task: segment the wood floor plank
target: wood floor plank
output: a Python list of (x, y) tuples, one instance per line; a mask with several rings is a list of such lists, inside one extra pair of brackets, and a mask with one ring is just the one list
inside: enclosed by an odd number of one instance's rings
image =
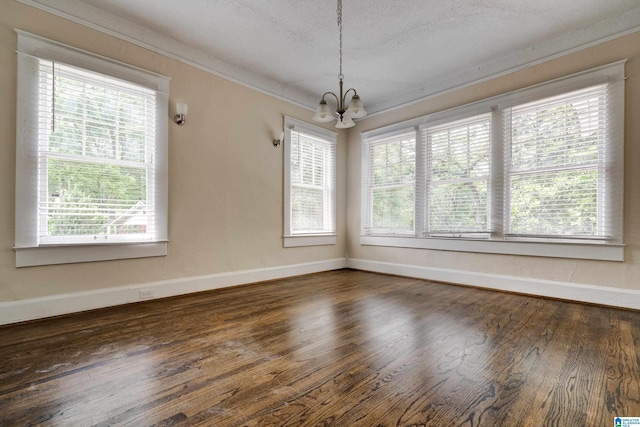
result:
[(0, 426), (9, 426), (299, 426), (589, 426), (612, 425), (614, 416), (640, 416), (640, 312), (572, 303), (349, 270), (341, 270), (140, 303), (0, 328)]

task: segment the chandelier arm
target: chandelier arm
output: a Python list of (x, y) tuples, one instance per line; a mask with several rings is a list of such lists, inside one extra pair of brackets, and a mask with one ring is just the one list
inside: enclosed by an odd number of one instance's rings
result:
[(336, 100), (338, 106), (339, 108), (340, 102), (338, 96), (334, 93), (330, 91), (326, 92), (325, 92), (322, 97), (322, 100), (324, 100), (325, 96), (328, 95), (332, 95)]
[(342, 98), (342, 102), (344, 106), (346, 103), (346, 98), (348, 93), (352, 91), (353, 91), (354, 96), (358, 94), (354, 88), (349, 88), (344, 94)]

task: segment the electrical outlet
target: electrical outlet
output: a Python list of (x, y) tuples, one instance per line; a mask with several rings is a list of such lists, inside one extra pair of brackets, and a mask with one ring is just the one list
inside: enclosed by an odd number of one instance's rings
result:
[(143, 289), (139, 291), (139, 299), (150, 299), (154, 298), (154, 290), (152, 289)]

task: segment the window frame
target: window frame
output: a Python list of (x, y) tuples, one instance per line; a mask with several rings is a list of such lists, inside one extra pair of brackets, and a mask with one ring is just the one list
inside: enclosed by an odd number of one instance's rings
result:
[[(491, 135), (490, 195), (488, 200), (492, 224), (491, 233), (485, 238), (475, 238), (469, 235), (451, 236), (429, 236), (426, 227), (426, 191), (423, 177), (426, 177), (426, 165), (422, 164), (427, 149), (425, 141), (421, 138), (420, 131), (416, 129), (416, 233), (412, 236), (392, 236), (367, 233), (366, 217), (361, 213), (361, 245), (401, 247), (483, 253), (616, 261), (624, 261), (623, 224), (623, 178), (618, 179), (612, 190), (614, 194), (607, 194), (609, 206), (615, 207), (613, 218), (615, 233), (609, 240), (529, 238), (506, 235), (504, 223), (506, 219), (505, 210), (509, 208), (505, 186), (505, 151), (508, 144), (505, 140), (502, 111), (513, 106), (565, 93), (606, 82), (610, 83), (609, 90), (612, 95), (608, 108), (611, 119), (609, 128), (611, 165), (615, 165), (622, 177), (624, 146), (624, 67), (626, 59), (522, 89), (400, 123), (362, 133), (361, 156), (365, 158), (369, 143), (411, 128), (424, 128), (463, 119), (488, 112), (492, 112)], [(368, 181), (367, 165), (363, 158), (361, 171), (362, 199), (363, 210), (366, 203), (364, 196)]]
[[(168, 167), (168, 95), (170, 78), (26, 32), (16, 29), (18, 36), (18, 80), (16, 146), (16, 202), (15, 237), (16, 267), (22, 267), (159, 256), (167, 255)], [(143, 241), (126, 241), (91, 243), (61, 243), (45, 244), (38, 240), (38, 173), (33, 172), (38, 166), (38, 137), (32, 128), (38, 124), (37, 112), (30, 109), (34, 103), (27, 101), (39, 92), (35, 86), (30, 62), (38, 59), (53, 61), (120, 79), (156, 91), (156, 111), (155, 178), (152, 188), (156, 209), (155, 223), (159, 226), (154, 239)]]
[[(335, 245), (337, 241), (337, 225), (336, 192), (337, 182), (336, 178), (337, 168), (337, 133), (290, 117), (285, 116), (284, 121), (285, 134), (283, 143), (284, 147), (284, 202), (283, 247), (315, 246), (324, 245)], [(329, 221), (331, 226), (329, 231), (297, 232), (293, 230), (292, 221), (293, 217), (292, 210), (292, 188), (294, 184), (292, 180), (292, 152), (291, 135), (293, 131), (299, 131), (321, 140), (327, 145), (332, 152), (333, 164), (329, 165), (331, 170), (328, 171), (332, 176), (323, 175), (326, 186), (324, 190), (323, 205), (328, 202), (330, 205), (328, 209), (323, 208), (323, 212), (328, 212), (332, 218), (323, 218), (323, 222)]]
[[(384, 134), (382, 137), (375, 137), (367, 141), (367, 149), (362, 151), (362, 170), (367, 172), (367, 183), (371, 182), (372, 172), (370, 169), (371, 160), (370, 156), (372, 146), (379, 146), (392, 144), (402, 142), (398, 138), (413, 134), (414, 152), (414, 160), (417, 155), (416, 134), (416, 129), (411, 128), (407, 129), (400, 129), (396, 131)], [(418, 226), (417, 220), (418, 216), (416, 209), (416, 193), (417, 195), (416, 182), (417, 170), (414, 166), (414, 182), (394, 184), (384, 186), (388, 188), (392, 187), (396, 189), (407, 187), (412, 187), (414, 204), (413, 211), (413, 223), (411, 229), (395, 229), (392, 232), (389, 227), (385, 228), (377, 228), (370, 224), (365, 224), (369, 221), (362, 220), (362, 233), (367, 234), (397, 236), (407, 236), (414, 235)], [(374, 215), (374, 199), (373, 194), (378, 187), (374, 183), (362, 187), (362, 218), (373, 221)], [(387, 232), (377, 231), (383, 229), (388, 230)], [(368, 226), (368, 230), (364, 229)]]

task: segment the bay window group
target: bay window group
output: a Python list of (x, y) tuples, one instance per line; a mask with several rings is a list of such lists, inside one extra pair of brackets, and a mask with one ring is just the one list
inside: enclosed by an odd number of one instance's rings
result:
[(602, 251), (622, 244), (624, 61), (557, 80), (384, 128), (363, 133), (361, 243), (388, 246), (418, 247), (479, 252), (512, 253), (544, 256), (549, 244), (564, 245), (566, 257), (605, 258), (621, 256)]

